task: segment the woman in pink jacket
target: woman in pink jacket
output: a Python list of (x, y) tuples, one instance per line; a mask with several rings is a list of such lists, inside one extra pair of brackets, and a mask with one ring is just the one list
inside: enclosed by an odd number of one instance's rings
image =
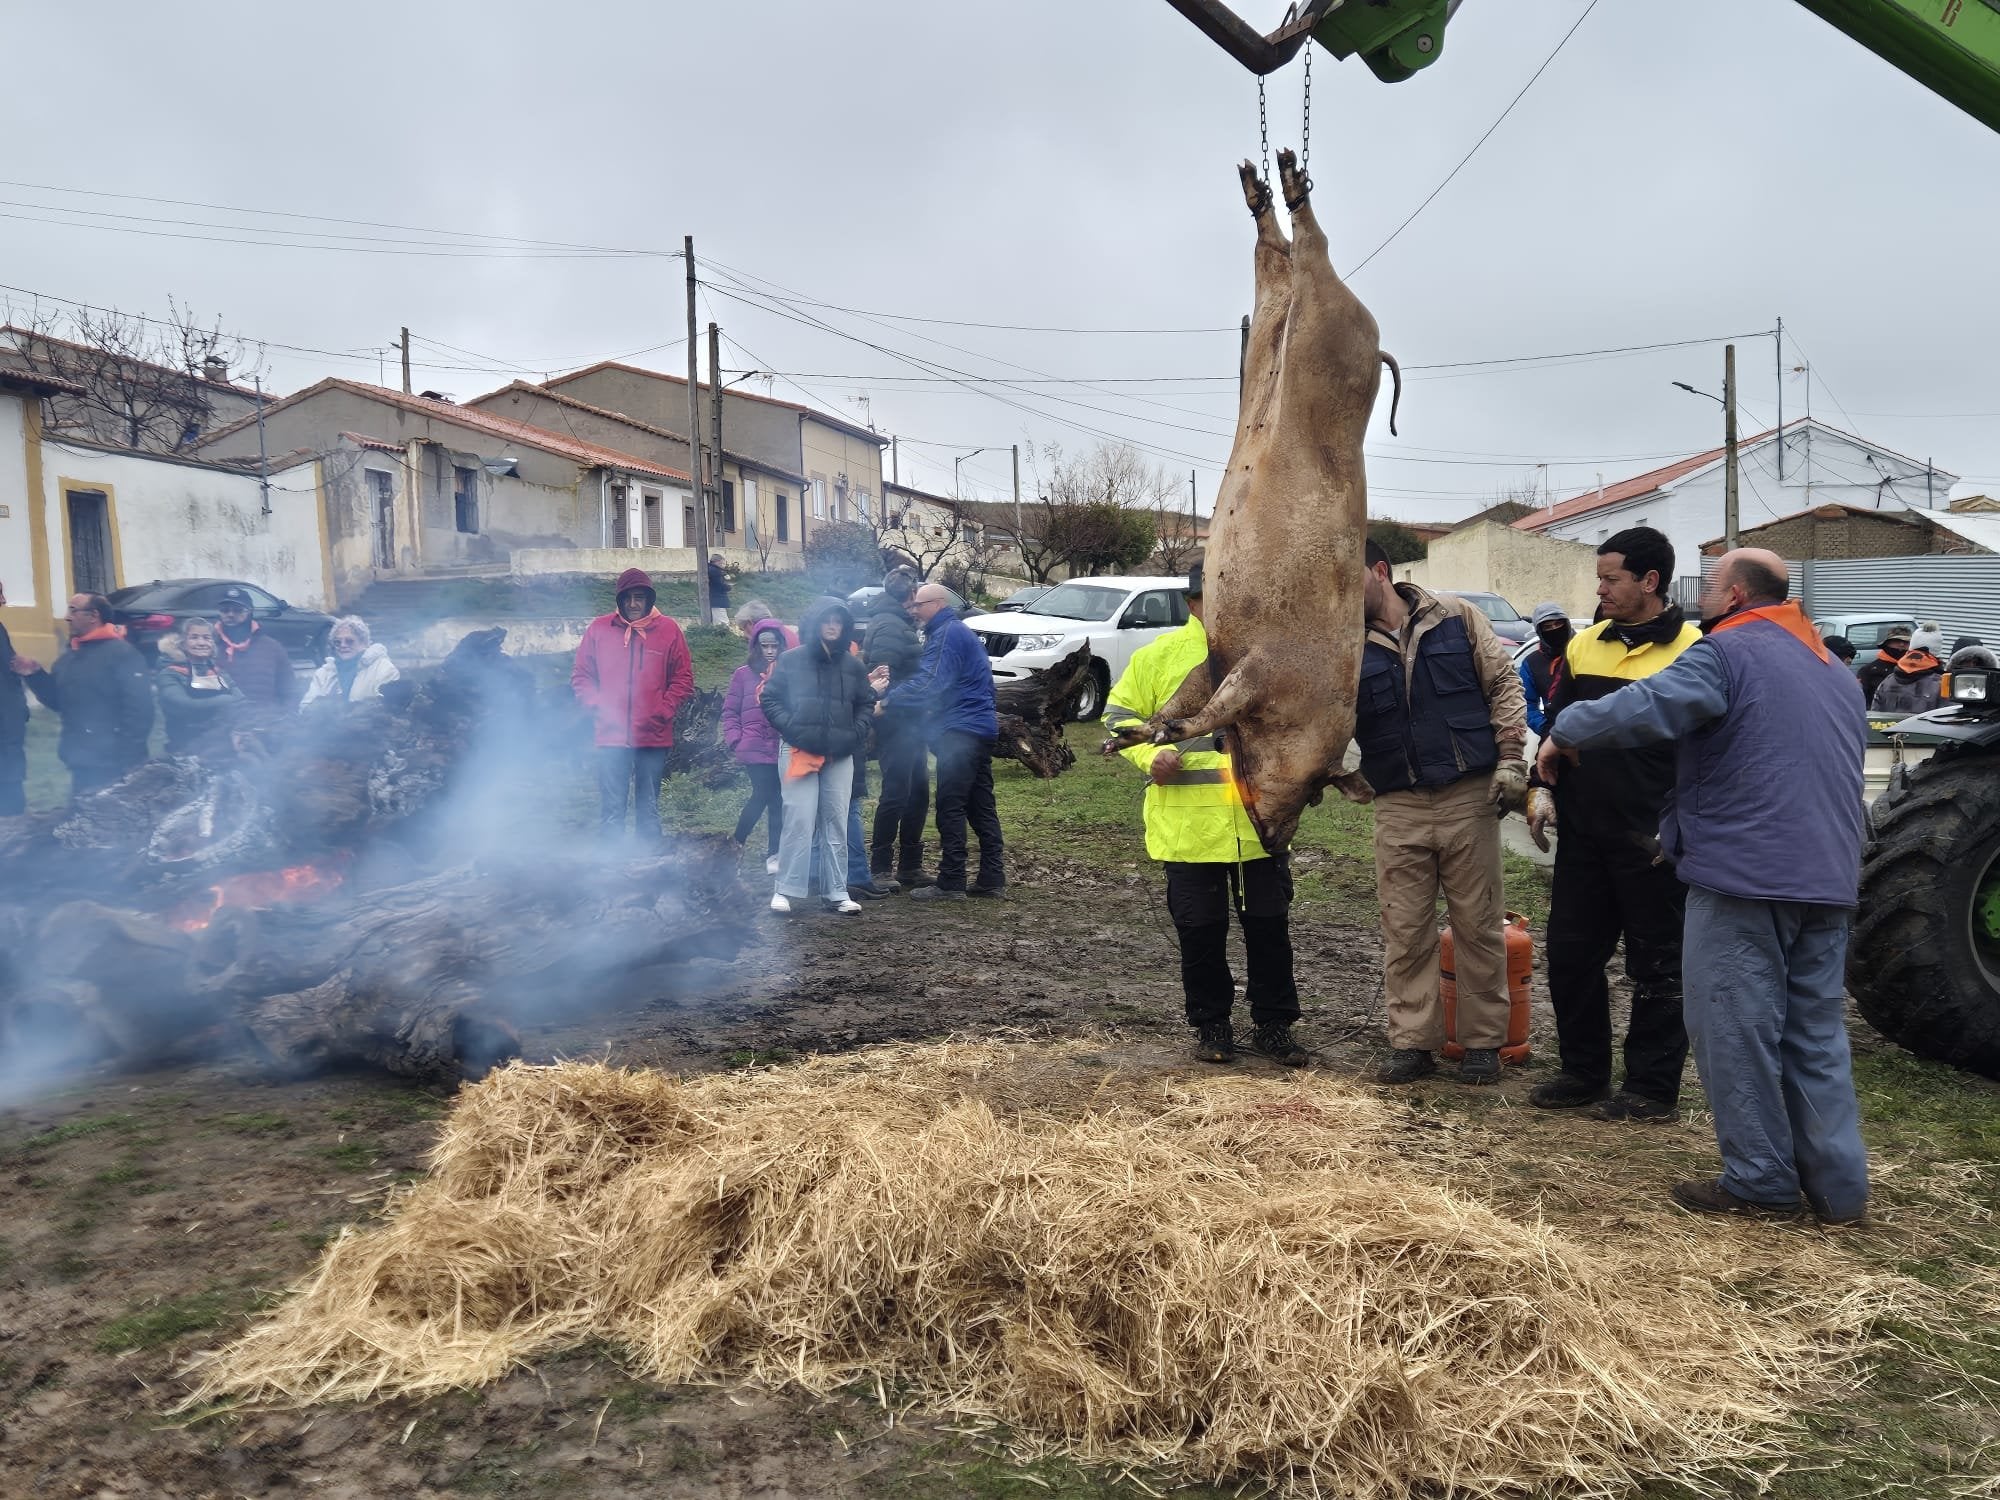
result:
[(732, 674), (722, 712), (722, 737), (751, 780), (751, 793), (741, 812), (733, 837), (740, 847), (746, 844), (760, 817), (767, 821), (767, 873), (776, 873), (781, 825), (781, 787), (777, 765), (780, 739), (765, 717), (761, 705), (761, 692), (780, 654), (796, 642), (790, 631), (774, 618), (760, 619), (749, 633), (748, 661)]

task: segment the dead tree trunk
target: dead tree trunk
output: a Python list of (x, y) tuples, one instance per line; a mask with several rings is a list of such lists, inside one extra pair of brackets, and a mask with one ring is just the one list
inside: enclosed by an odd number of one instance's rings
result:
[(1002, 683), (995, 689), (1000, 722), (994, 752), (995, 757), (1017, 759), (1039, 778), (1053, 778), (1075, 763), (1075, 755), (1066, 742), (1065, 729), (1074, 716), (1090, 678), (1092, 659), (1088, 645), (1080, 646), (1055, 664), (1024, 679)]

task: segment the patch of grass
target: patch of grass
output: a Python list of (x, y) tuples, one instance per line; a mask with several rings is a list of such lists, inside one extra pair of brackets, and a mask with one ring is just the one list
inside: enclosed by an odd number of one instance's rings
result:
[(0, 1272), (3, 1272), (10, 1267), (16, 1257), (15, 1252), (10, 1244), (4, 1240), (0, 1240)]
[(968, 1457), (953, 1446), (941, 1444), (923, 1449), (879, 1477), (873, 1493), (887, 1500), (1063, 1500), (1138, 1500), (1142, 1496), (1170, 1495), (1177, 1500), (1224, 1500), (1236, 1491), (1205, 1486), (1165, 1489), (1149, 1484), (1144, 1486), (1058, 1459), (1022, 1465), (984, 1454)]
[(132, 1114), (116, 1113), (70, 1121), (27, 1137), (13, 1144), (4, 1154), (17, 1156), (37, 1153), (74, 1140), (83, 1139), (109, 1132), (128, 1132), (136, 1129), (139, 1123)]
[(48, 1263), (48, 1271), (59, 1280), (72, 1281), (80, 1279), (91, 1272), (93, 1264), (88, 1258), (74, 1251), (68, 1251), (58, 1256)]
[(190, 1333), (213, 1329), (228, 1320), (236, 1311), (236, 1300), (223, 1290), (210, 1290), (182, 1298), (159, 1302), (133, 1311), (102, 1326), (95, 1344), (100, 1352), (114, 1353), (130, 1349), (154, 1349), (170, 1343)]
[(378, 1119), (398, 1123), (408, 1123), (437, 1120), (445, 1114), (446, 1102), (429, 1093), (413, 1087), (394, 1087), (378, 1091), (367, 1101)]
[(768, 1049), (739, 1048), (725, 1055), (724, 1061), (733, 1067), (774, 1066), (785, 1064), (793, 1060), (796, 1054), (790, 1049), (780, 1047)]
[(372, 1168), (382, 1155), (382, 1148), (372, 1141), (345, 1141), (330, 1147), (322, 1148), (317, 1154), (342, 1171), (363, 1171)]
[(214, 1122), (218, 1128), (233, 1133), (254, 1136), (289, 1136), (295, 1132), (295, 1123), (286, 1115), (277, 1111), (246, 1112), (220, 1115)]
[(98, 1173), (92, 1178), (93, 1182), (106, 1186), (115, 1186), (126, 1185), (138, 1182), (150, 1175), (149, 1170), (135, 1164), (127, 1163)]

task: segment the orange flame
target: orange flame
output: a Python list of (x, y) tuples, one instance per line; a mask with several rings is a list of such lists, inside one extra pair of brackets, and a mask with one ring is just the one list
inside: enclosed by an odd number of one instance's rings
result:
[(306, 864), (276, 870), (231, 876), (208, 888), (206, 901), (191, 901), (176, 909), (166, 920), (180, 931), (193, 932), (205, 929), (224, 906), (240, 906), (263, 910), (275, 905), (319, 900), (345, 883), (345, 860), (322, 865)]

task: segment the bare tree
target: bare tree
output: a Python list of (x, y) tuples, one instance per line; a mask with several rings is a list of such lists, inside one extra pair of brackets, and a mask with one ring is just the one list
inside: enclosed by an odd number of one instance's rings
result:
[(53, 396), (50, 407), (53, 429), (120, 446), (170, 453), (191, 447), (205, 431), (255, 409), (255, 397), (230, 383), (261, 371), (262, 351), (221, 330), (219, 320), (205, 325), (191, 310), (169, 299), (170, 316), (162, 320), (83, 306), (64, 314), (36, 304), (22, 320), (10, 320), (19, 354), (30, 368), (82, 387), (82, 394)]
[[(1161, 542), (1168, 512), (1185, 520), (1179, 509), (1180, 483), (1128, 445), (1103, 444), (1078, 457), (1066, 454), (1059, 444), (1048, 444), (1038, 454), (1029, 450), (1036, 498), (1022, 503), (1020, 520), (1002, 519), (987, 523), (1018, 550), (1031, 582), (1051, 582), (1059, 569), (1089, 572), (1141, 563)], [(1195, 544), (1192, 529), (1174, 520), (1176, 554), (1190, 554)]]
[(1204, 546), (1198, 517), (1178, 503), (1178, 496), (1171, 499), (1163, 495), (1155, 501), (1154, 520), (1156, 539), (1155, 559), (1162, 574), (1185, 573)]

